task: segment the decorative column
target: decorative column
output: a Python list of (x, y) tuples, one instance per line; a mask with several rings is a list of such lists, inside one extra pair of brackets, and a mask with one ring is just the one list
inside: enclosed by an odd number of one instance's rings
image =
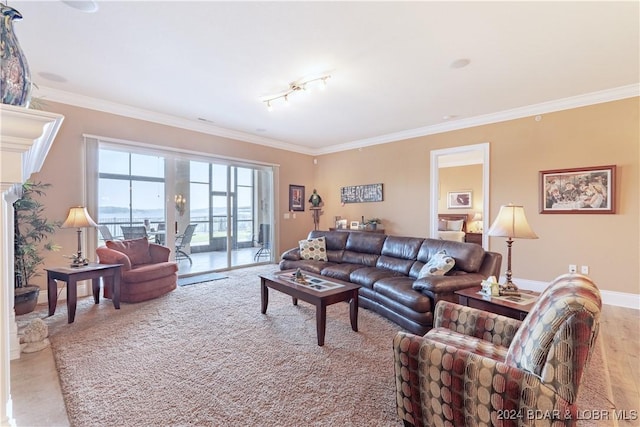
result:
[(15, 425), (12, 415), (12, 402), (10, 390), (10, 360), (19, 357), (20, 351), (14, 309), (14, 255), (13, 203), (19, 196), (15, 190), (35, 172), (40, 170), (63, 120), (63, 116), (57, 114), (0, 104), (0, 267), (0, 292), (2, 296), (0, 303), (0, 425)]

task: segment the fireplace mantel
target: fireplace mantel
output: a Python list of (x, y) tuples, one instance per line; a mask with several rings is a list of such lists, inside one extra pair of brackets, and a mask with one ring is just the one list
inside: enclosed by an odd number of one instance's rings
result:
[(18, 198), (14, 187), (23, 183), (34, 173), (40, 170), (64, 118), (62, 115), (47, 112), (0, 104), (0, 296), (0, 368), (0, 425), (13, 425), (10, 386), (10, 360), (19, 357), (20, 351), (13, 307), (14, 293), (13, 283), (14, 279), (13, 244), (14, 236), (12, 203)]

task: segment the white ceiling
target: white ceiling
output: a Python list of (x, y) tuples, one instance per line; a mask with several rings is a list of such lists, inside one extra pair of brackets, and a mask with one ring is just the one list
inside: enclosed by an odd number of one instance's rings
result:
[[(320, 154), (480, 124), (639, 95), (640, 2), (265, 2), (99, 1), (97, 13), (83, 13), (58, 1), (12, 1), (8, 4), (21, 12), (24, 19), (13, 24), (29, 63), (34, 81), (39, 87), (34, 95), (48, 99), (312, 154)], [(326, 91), (293, 94), (290, 107), (268, 112), (260, 97), (285, 90), (291, 81), (325, 72), (332, 74)], [(463, 68), (451, 67), (452, 62), (465, 58), (471, 63)]]

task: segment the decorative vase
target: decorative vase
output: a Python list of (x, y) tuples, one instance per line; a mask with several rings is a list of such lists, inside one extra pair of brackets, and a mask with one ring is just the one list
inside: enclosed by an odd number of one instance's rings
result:
[(13, 30), (13, 21), (22, 19), (22, 15), (16, 10), (10, 7), (0, 3), (0, 14), (2, 18), (0, 25), (0, 55), (1, 69), (0, 92), (2, 99), (2, 103), (17, 106), (28, 107), (31, 96), (31, 78), (29, 68), (26, 59)]

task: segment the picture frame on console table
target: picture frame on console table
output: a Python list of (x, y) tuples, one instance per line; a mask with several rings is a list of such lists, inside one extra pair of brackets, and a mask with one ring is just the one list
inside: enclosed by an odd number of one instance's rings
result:
[(539, 205), (541, 214), (615, 214), (616, 187), (615, 183), (616, 175), (616, 165), (589, 167), (539, 171)]
[(289, 211), (305, 211), (305, 187), (298, 185), (289, 185)]

